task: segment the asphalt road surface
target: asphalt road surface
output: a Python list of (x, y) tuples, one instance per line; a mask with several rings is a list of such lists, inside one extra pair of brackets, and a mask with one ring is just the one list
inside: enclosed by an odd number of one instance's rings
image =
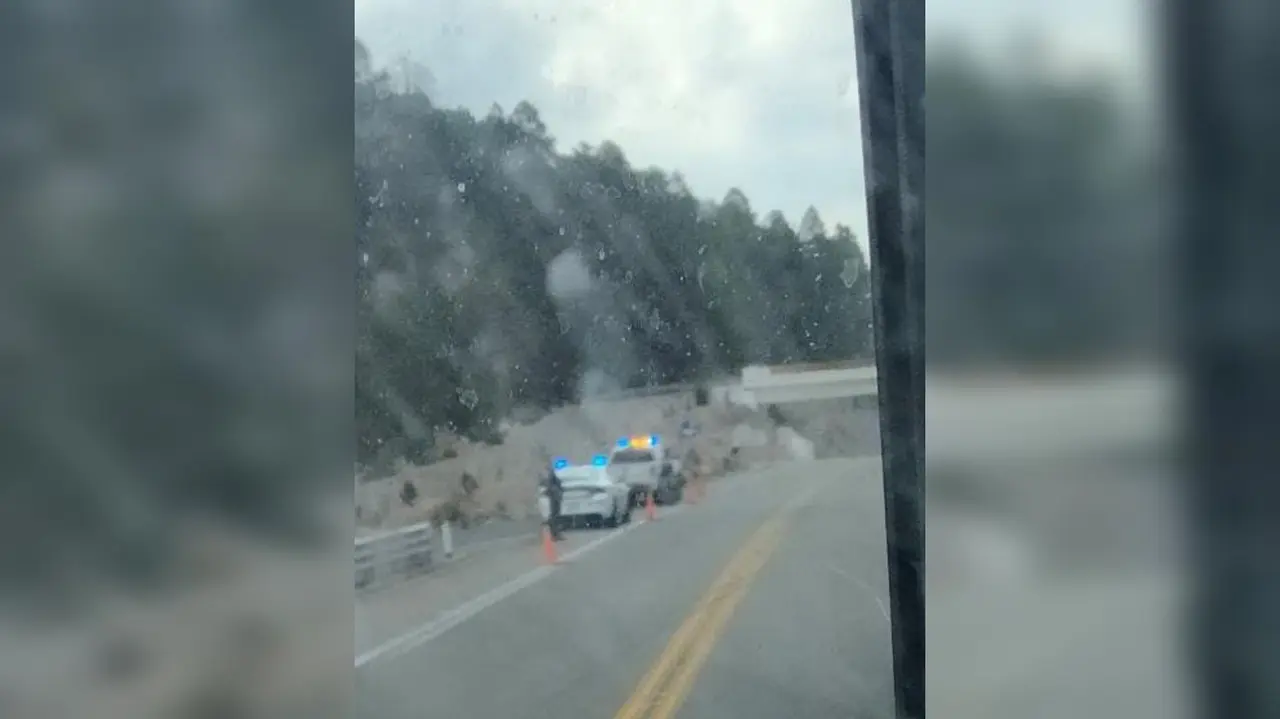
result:
[(474, 524), (466, 528), (454, 527), (452, 533), (455, 551), (465, 553), (485, 549), (536, 534), (540, 530), (541, 522), (536, 517), (517, 520), (495, 520), (483, 523)]
[(892, 680), (882, 495), (878, 457), (780, 464), (716, 481), (703, 501), (660, 509), (656, 522), (646, 522), (641, 514), (622, 530), (579, 530), (559, 547), (559, 563), (546, 565), (537, 540), (514, 541), (356, 605), (356, 716), (371, 719), (483, 719), (505, 717), (774, 719), (788, 717), (887, 719), (892, 716)]

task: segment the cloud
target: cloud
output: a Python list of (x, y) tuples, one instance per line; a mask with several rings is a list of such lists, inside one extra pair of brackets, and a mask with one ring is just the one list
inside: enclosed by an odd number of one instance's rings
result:
[(780, 208), (794, 224), (808, 205), (815, 205), (829, 224), (844, 222), (866, 237), (851, 12), (847, 4), (822, 0), (704, 0), (694, 3), (678, 0), (475, 0), (422, 3), (411, 0), (358, 0), (355, 29), (379, 61), (407, 55), (429, 67), (435, 77), (437, 100), (483, 112), (495, 101), (509, 110), (523, 98), (535, 103), (563, 150), (580, 142), (616, 141), (634, 164), (682, 171), (695, 193), (719, 200), (730, 187), (742, 187), (759, 212)]
[[(494, 101), (509, 110), (522, 99), (534, 102), (563, 150), (581, 142), (617, 141), (633, 164), (681, 171), (696, 194), (719, 200), (731, 186), (743, 188), (759, 213), (780, 208), (794, 225), (809, 205), (815, 206), (829, 226), (848, 223), (865, 243), (866, 227), (852, 12), (845, 0), (434, 0), (356, 0), (356, 31), (379, 60), (407, 55), (429, 67), (436, 81), (436, 100), (484, 113)], [(1053, 0), (944, 0), (930, 6), (929, 31), (954, 30), (976, 45), (1006, 42), (1009, 33), (1027, 25), (1043, 25), (1073, 55), (1108, 64), (1133, 62), (1145, 52), (1135, 40), (1143, 18), (1140, 4), (1085, 0), (1066, 4)]]

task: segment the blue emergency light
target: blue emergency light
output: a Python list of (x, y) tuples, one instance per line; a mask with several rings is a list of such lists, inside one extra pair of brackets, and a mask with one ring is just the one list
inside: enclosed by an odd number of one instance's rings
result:
[(594, 455), (592, 462), (593, 466), (599, 467), (603, 467), (607, 465), (608, 461), (608, 457), (604, 455)]
[(629, 446), (629, 438), (624, 437), (617, 440), (617, 447), (624, 449)]
[(567, 459), (563, 458), (556, 458), (553, 463), (553, 469), (558, 470), (568, 467), (569, 463)]

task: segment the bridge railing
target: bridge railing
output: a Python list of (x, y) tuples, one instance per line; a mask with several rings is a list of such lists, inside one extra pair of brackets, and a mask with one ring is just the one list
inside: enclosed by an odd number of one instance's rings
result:
[(759, 404), (767, 404), (852, 397), (874, 396), (879, 390), (875, 366), (809, 369), (801, 372), (790, 368), (774, 368), (762, 366), (750, 366), (743, 369), (741, 385), (743, 391), (750, 394)]
[(425, 522), (356, 539), (354, 545), (354, 583), (357, 590), (380, 588), (405, 578), (430, 571), (434, 558), (434, 530), (429, 522)]

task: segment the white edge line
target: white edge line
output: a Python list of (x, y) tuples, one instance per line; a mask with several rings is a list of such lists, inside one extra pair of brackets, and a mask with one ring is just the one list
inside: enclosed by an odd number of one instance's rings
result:
[[(517, 592), (540, 581), (551, 574), (556, 566), (546, 565), (537, 568), (480, 595), (420, 626), (356, 656), (354, 665), (357, 669), (375, 660), (390, 656), (399, 656), (432, 640)], [(640, 521), (613, 531), (561, 556), (560, 562), (571, 561), (648, 522)]]

